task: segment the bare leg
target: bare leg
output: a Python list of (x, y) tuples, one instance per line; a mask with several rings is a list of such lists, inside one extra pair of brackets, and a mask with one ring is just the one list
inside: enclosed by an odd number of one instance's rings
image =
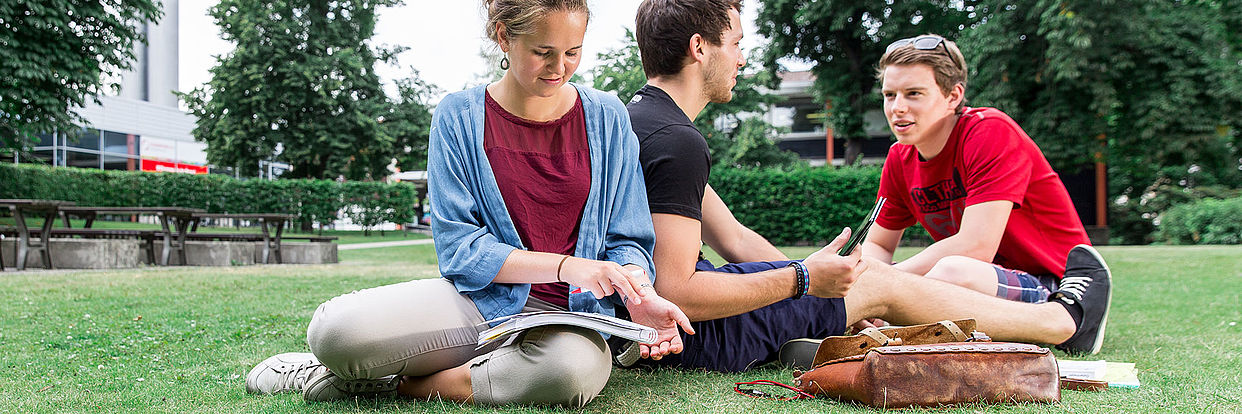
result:
[(430, 375), (420, 377), (404, 376), (398, 388), (399, 395), (411, 398), (427, 400), (442, 399), (468, 403), (473, 403), (473, 395), (469, 363), (434, 373)]
[(876, 317), (898, 324), (912, 324), (929, 323), (949, 319), (973, 318), (977, 320), (979, 330), (998, 340), (1059, 344), (1070, 338), (1076, 329), (1075, 323), (1064, 307), (1056, 303), (1031, 304), (1006, 300), (943, 282), (899, 271), (884, 263), (866, 258), (864, 263), (867, 267), (845, 298), (847, 324), (853, 324), (863, 319)]
[(997, 273), (993, 264), (964, 256), (951, 256), (940, 259), (925, 276), (929, 278), (964, 287), (985, 294), (995, 296), (997, 292)]

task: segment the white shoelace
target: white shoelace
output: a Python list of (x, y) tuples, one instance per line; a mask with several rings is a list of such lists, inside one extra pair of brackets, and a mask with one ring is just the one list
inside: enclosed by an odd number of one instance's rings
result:
[(320, 369), (326, 369), (320, 362), (311, 360), (300, 362), (293, 365), (292, 369), (281, 373), (277, 380), (278, 383), (282, 384), (283, 389), (296, 390), (300, 390), (304, 388), (309, 377)]
[(1071, 305), (1076, 301), (1081, 301), (1087, 288), (1093, 280), (1091, 277), (1081, 276), (1063, 278), (1061, 282), (1057, 293), (1061, 294)]

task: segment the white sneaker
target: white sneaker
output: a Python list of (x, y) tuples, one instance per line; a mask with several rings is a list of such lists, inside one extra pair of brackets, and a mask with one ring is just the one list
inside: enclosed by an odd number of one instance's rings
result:
[(344, 380), (326, 369), (312, 377), (307, 382), (303, 394), (305, 400), (320, 402), (341, 400), (353, 397), (388, 397), (395, 396), (401, 379), (401, 375), (392, 375), (377, 379)]
[(286, 392), (302, 391), (309, 377), (320, 372), (327, 372), (327, 368), (322, 365), (311, 353), (283, 353), (271, 357), (256, 365), (247, 375), (245, 382), (247, 392), (258, 394), (272, 394)]

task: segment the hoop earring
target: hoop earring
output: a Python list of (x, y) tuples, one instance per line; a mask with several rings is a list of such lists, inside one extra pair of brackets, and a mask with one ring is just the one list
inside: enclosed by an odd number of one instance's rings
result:
[(510, 66), (510, 63), (507, 57), (502, 57), (502, 58), (499, 64), (500, 69), (504, 70), (508, 70)]

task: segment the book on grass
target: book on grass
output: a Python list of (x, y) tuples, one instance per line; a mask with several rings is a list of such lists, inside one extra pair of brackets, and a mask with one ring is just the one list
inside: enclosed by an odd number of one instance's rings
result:
[(1061, 376), (1070, 378), (1102, 381), (1107, 382), (1109, 387), (1136, 388), (1141, 385), (1137, 377), (1137, 371), (1134, 363), (1110, 362), (1104, 360), (1088, 361), (1057, 360)]
[(494, 324), (491, 328), (478, 332), (478, 346), (481, 347), (527, 329), (547, 325), (569, 325), (583, 327), (595, 330), (601, 333), (612, 335), (646, 344), (655, 343), (658, 337), (657, 331), (653, 328), (633, 322), (600, 314), (584, 312), (554, 311), (535, 312), (521, 313), (484, 322), (484, 326)]

